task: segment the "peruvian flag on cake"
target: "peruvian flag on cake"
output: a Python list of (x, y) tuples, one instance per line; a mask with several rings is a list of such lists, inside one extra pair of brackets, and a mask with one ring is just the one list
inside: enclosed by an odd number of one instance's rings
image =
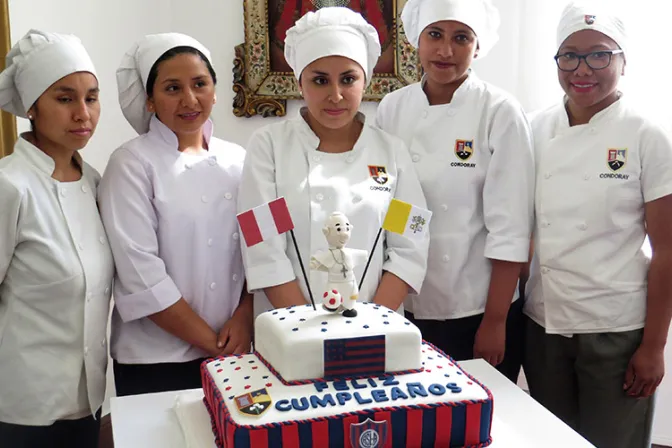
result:
[(250, 247), (255, 245), (274, 236), (279, 235), (292, 230), (294, 227), (284, 196), (244, 212), (237, 215), (238, 221), (247, 246)]

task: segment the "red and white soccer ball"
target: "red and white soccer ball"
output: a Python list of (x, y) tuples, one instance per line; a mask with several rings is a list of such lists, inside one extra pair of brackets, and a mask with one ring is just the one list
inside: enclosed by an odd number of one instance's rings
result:
[(332, 312), (337, 311), (343, 302), (342, 296), (340, 294), (337, 290), (331, 290), (325, 292), (323, 296), (322, 303), (323, 301), (323, 307), (327, 310)]

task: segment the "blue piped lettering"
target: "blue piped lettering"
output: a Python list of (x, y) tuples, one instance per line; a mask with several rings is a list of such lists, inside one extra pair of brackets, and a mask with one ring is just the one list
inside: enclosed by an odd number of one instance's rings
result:
[(373, 400), (368, 398), (366, 399), (361, 396), (359, 392), (355, 392), (354, 395), (354, 397), (359, 404), (367, 404), (372, 403)]
[(394, 401), (398, 399), (408, 399), (408, 396), (398, 387), (393, 387), (391, 390), (391, 399)]
[(418, 395), (423, 397), (427, 397), (428, 395), (427, 391), (426, 390), (422, 384), (418, 382), (414, 383), (408, 383), (407, 386), (408, 391), (411, 398), (415, 398), (417, 394)]
[(322, 399), (315, 395), (310, 395), (310, 403), (313, 408), (322, 407), (327, 407), (327, 405), (335, 406), (336, 404), (332, 395), (326, 393)]
[(445, 394), (446, 390), (447, 389), (443, 386), (439, 384), (433, 384), (428, 387), (429, 392), (434, 395), (436, 396), (440, 396)]
[(308, 399), (306, 397), (302, 397), (299, 399), (294, 398), (291, 400), (291, 404), (293, 409), (298, 411), (302, 411), (308, 409), (309, 405)]
[(385, 390), (379, 389), (374, 389), (376, 390), (372, 390), (371, 394), (373, 399), (377, 402), (380, 402), (389, 401), (389, 399), (386, 395), (386, 394)]
[(275, 403), (275, 407), (278, 411), (285, 412), (289, 411), (293, 408), (292, 407), (289, 401), (290, 400), (283, 399), (284, 400), (280, 400)]
[(385, 377), (384, 380), (383, 386), (392, 386), (399, 385), (399, 383), (395, 378), (394, 376), (387, 376), (389, 377)]
[(342, 406), (348, 401), (352, 399), (352, 395), (348, 392), (339, 392), (337, 393), (336, 394), (336, 399), (341, 406)]
[(337, 380), (339, 381), (334, 381), (333, 384), (334, 389), (340, 391), (348, 391), (349, 389), (349, 387), (346, 382), (342, 380)]
[(353, 388), (356, 389), (363, 389), (369, 387), (365, 384), (361, 384), (356, 381), (358, 380), (352, 380), (351, 383)]
[(317, 392), (321, 392), (327, 389), (328, 389), (328, 384), (325, 382), (315, 382), (314, 385), (317, 391)]
[(368, 378), (368, 382), (371, 386), (372, 387), (377, 387), (377, 384), (373, 378)]

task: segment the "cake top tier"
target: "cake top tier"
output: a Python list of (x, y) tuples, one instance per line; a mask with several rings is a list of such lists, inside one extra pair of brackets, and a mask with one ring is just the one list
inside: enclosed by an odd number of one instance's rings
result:
[(315, 310), (309, 305), (272, 310), (259, 315), (255, 324), (255, 350), (279, 375), (286, 382), (318, 380), (324, 378), (348, 378), (385, 373), (399, 373), (420, 369), (421, 334), (417, 327), (401, 315), (385, 307), (372, 303), (357, 303), (358, 316), (348, 317), (319, 308)]

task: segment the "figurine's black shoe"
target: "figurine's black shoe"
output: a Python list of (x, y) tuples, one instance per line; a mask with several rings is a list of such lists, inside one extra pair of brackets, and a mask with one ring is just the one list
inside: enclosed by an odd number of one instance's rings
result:
[(354, 309), (347, 309), (343, 311), (342, 315), (346, 317), (356, 317), (357, 315), (357, 311)]

